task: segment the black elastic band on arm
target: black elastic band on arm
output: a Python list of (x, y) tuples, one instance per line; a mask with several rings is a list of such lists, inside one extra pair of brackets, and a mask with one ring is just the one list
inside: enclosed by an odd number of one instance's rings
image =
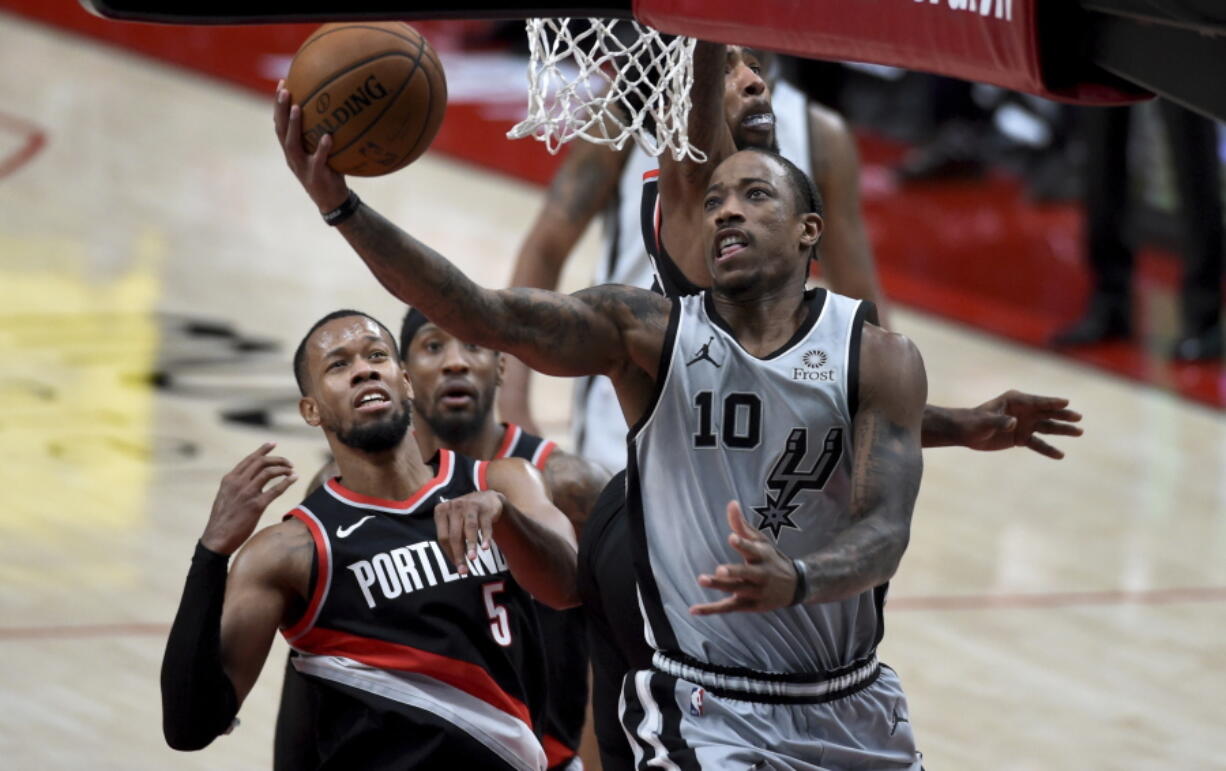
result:
[(345, 201), (335, 209), (322, 214), (325, 223), (334, 227), (341, 224), (353, 216), (361, 206), (362, 202), (356, 193), (351, 190), (348, 195)]
[(164, 735), (169, 746), (177, 750), (201, 750), (230, 728), (238, 709), (236, 692), (222, 665), (220, 639), (220, 625), (229, 557), (218, 554), (197, 543), (177, 614), (170, 630), (161, 670), (161, 685)]

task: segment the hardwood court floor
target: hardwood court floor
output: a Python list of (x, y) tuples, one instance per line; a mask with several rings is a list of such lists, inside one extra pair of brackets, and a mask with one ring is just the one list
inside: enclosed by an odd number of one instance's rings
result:
[[(307, 324), (337, 306), (361, 307), (394, 324), (400, 311), (335, 234), (322, 225), (273, 144), (269, 104), (204, 80), (0, 15), (0, 63), (7, 74), (2, 124), (24, 128), (0, 134), (0, 156), (29, 153), (0, 183), (0, 517), (0, 759), (11, 769), (267, 768), (284, 645), (276, 642), (264, 676), (241, 712), (242, 727), (200, 754), (176, 755), (162, 743), (157, 676), (164, 636), (218, 481), (235, 461), (270, 436), (306, 475), (320, 462), (323, 441), (297, 424), (288, 356)], [(972, 405), (1010, 387), (1069, 396), (1086, 415), (1084, 439), (1060, 442), (1070, 456), (1058, 464), (1024, 451), (980, 455), (955, 449), (929, 452), (910, 550), (893, 585), (883, 658), (901, 672), (929, 769), (1226, 769), (1220, 736), (1226, 677), (1226, 480), (1226, 419), (1217, 412), (901, 309), (895, 322), (925, 354), (933, 403)], [(511, 255), (538, 201), (538, 190), (429, 157), (392, 178), (354, 183), (365, 198), (492, 286), (506, 281)], [(554, 380), (537, 389), (538, 407), (552, 436), (564, 440), (568, 384)], [(590, 240), (566, 284), (580, 286), (598, 249)], [(271, 524), (298, 499), (300, 486), (272, 506), (264, 521)]]

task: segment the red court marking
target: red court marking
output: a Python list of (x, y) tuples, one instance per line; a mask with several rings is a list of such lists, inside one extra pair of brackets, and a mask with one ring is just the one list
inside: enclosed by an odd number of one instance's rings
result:
[(1178, 588), (1130, 591), (1116, 590), (1089, 592), (1068, 592), (1023, 594), (918, 596), (890, 598), (886, 606), (892, 611), (943, 610), (1040, 609), (1104, 605), (1159, 605), (1185, 603), (1226, 601), (1226, 587), (1187, 587)]
[(32, 159), (46, 145), (46, 135), (40, 128), (19, 118), (0, 113), (0, 131), (22, 135), (25, 139), (24, 144), (9, 156), (0, 160), (0, 179), (7, 177)]
[(169, 633), (169, 623), (129, 623), (125, 624), (57, 625), (20, 627), (0, 627), (0, 641), (39, 639), (78, 639), (98, 637), (141, 636), (163, 636)]
[[(1072, 592), (965, 595), (946, 595), (891, 597), (886, 605), (890, 611), (1029, 609), (1117, 605), (1164, 605), (1186, 603), (1210, 603), (1226, 601), (1226, 587), (1181, 587), (1177, 588), (1130, 591), (1114, 590), (1087, 592)], [(130, 623), (126, 624), (61, 625), (0, 628), (0, 641), (52, 639), (82, 639), (100, 637), (140, 636), (165, 636), (169, 631), (169, 623)]]

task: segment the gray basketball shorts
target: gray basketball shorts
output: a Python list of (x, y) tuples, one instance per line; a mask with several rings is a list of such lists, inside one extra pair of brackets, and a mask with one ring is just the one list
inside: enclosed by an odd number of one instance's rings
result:
[(721, 687), (710, 688), (693, 681), (707, 678), (688, 679), (656, 669), (630, 671), (625, 677), (619, 706), (622, 726), (633, 749), (636, 769), (785, 769), (799, 771), (883, 771), (887, 769), (921, 770), (921, 754), (917, 751), (905, 697), (895, 671), (874, 661), (869, 678), (824, 697), (804, 702), (795, 696), (774, 699)]

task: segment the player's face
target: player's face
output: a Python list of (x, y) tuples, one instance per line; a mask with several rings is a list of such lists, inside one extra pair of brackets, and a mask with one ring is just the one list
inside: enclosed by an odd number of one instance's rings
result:
[(405, 436), (411, 419), (409, 401), (412, 396), (412, 389), (401, 367), (393, 342), (373, 320), (362, 316), (351, 316), (333, 320), (317, 329), (308, 343), (306, 357), (311, 390), (300, 402), (300, 409), (309, 424), (319, 426), (334, 434), (346, 445), (369, 452), (381, 452), (398, 446)]
[(725, 70), (725, 115), (735, 144), (738, 149), (753, 147), (772, 149), (776, 147), (775, 132), (775, 117), (772, 109), (770, 88), (764, 76), (763, 54), (736, 46), (728, 46)]
[(810, 250), (820, 233), (820, 219), (815, 215), (804, 215), (796, 211), (794, 192), (786, 170), (774, 159), (753, 151), (742, 151), (731, 156), (716, 168), (703, 201), (705, 241), (708, 245), (708, 260), (715, 287), (724, 293), (734, 295), (780, 287), (800, 275), (802, 284)]
[(415, 411), (445, 444), (456, 444), (477, 435), (492, 418), (492, 409), (504, 364), (497, 351), (462, 342), (430, 322), (421, 327), (409, 345), (409, 354), (405, 367), (416, 395), (413, 403)]

